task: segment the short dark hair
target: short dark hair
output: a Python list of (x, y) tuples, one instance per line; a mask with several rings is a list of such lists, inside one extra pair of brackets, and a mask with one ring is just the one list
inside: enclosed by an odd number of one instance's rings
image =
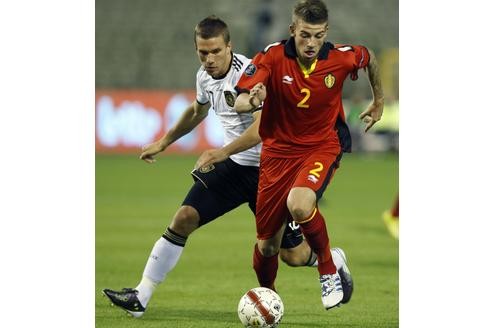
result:
[(293, 20), (297, 18), (301, 18), (304, 22), (312, 24), (320, 24), (328, 22), (328, 12), (326, 6), (324, 2), (320, 0), (299, 0), (295, 5), (293, 9)]
[(196, 44), (196, 38), (200, 37), (204, 39), (208, 39), (216, 37), (222, 35), (225, 42), (227, 45), (230, 41), (230, 36), (227, 24), (221, 19), (214, 15), (210, 15), (198, 23), (195, 28), (194, 40)]

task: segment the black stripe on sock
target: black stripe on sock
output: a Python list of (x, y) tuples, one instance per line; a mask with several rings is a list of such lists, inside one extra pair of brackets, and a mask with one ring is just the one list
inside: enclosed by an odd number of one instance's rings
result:
[(309, 267), (313, 266), (313, 265), (317, 259), (317, 255), (312, 251), (311, 251), (310, 255), (307, 262), (306, 262), (305, 266), (309, 266)]
[(167, 228), (167, 229), (163, 235), (161, 236), (164, 238), (168, 241), (175, 245), (184, 247), (187, 240), (187, 237), (184, 237), (178, 234), (169, 228)]

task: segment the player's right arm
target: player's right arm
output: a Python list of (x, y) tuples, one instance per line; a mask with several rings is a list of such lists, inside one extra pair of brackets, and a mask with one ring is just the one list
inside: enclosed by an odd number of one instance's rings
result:
[(208, 110), (211, 103), (201, 104), (196, 101), (195, 102), (188, 106), (176, 124), (163, 136), (158, 140), (150, 144), (143, 146), (140, 158), (141, 159), (149, 163), (155, 162), (154, 156), (163, 151), (170, 145), (178, 139), (191, 131), (200, 123), (201, 123), (208, 114)]
[(234, 108), (236, 112), (241, 113), (250, 112), (255, 110), (260, 107), (262, 103), (266, 97), (266, 88), (263, 83), (259, 82), (251, 89), (249, 93), (241, 93), (237, 98), (235, 103)]
[(204, 152), (201, 155), (198, 159), (195, 165), (195, 169), (198, 168), (226, 160), (230, 156), (246, 150), (255, 146), (262, 141), (258, 132), (259, 129), (261, 113), (258, 111), (253, 113), (254, 121), (241, 135), (230, 143), (219, 149), (211, 149)]

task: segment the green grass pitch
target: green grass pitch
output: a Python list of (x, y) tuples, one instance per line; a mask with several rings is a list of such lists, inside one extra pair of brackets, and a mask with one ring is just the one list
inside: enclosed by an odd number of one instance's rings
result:
[[(196, 156), (173, 156), (164, 154), (152, 166), (132, 156), (96, 156), (96, 190), (95, 319), (96, 327), (199, 327), (241, 327), (237, 314), (238, 301), (244, 292), (258, 284), (251, 263), (255, 234), (254, 218), (246, 204), (193, 233), (189, 239), (178, 264), (156, 291), (144, 316), (139, 319), (127, 317), (123, 311), (110, 305), (100, 291), (105, 288), (135, 287), (139, 281), (151, 248), (167, 226), (192, 183), (189, 173), (196, 160)], [(346, 154), (324, 196), (320, 208), (326, 219), (332, 246), (339, 246), (345, 250), (355, 283), (355, 291), (350, 303), (326, 312), (321, 304), (317, 270), (313, 268), (291, 268), (280, 262), (276, 285), (285, 307), (285, 314), (280, 327), (399, 327), (398, 242), (390, 237), (381, 219), (382, 212), (391, 206), (398, 189), (398, 155), (364, 155)]]

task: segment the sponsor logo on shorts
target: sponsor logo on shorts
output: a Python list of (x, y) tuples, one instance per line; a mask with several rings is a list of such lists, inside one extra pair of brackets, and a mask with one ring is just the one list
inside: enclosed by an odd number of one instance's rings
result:
[(318, 183), (319, 179), (313, 175), (308, 175), (307, 180), (308, 180), (314, 183), (314, 184)]
[(291, 230), (295, 230), (299, 228), (300, 227), (293, 219), (293, 221), (289, 223), (289, 228), (290, 226)]
[(283, 83), (288, 84), (292, 84), (293, 80), (293, 78), (287, 75), (285, 75), (282, 80)]
[(200, 168), (199, 167), (199, 172), (202, 173), (207, 173), (213, 170), (216, 167), (212, 164), (206, 166), (204, 166)]

